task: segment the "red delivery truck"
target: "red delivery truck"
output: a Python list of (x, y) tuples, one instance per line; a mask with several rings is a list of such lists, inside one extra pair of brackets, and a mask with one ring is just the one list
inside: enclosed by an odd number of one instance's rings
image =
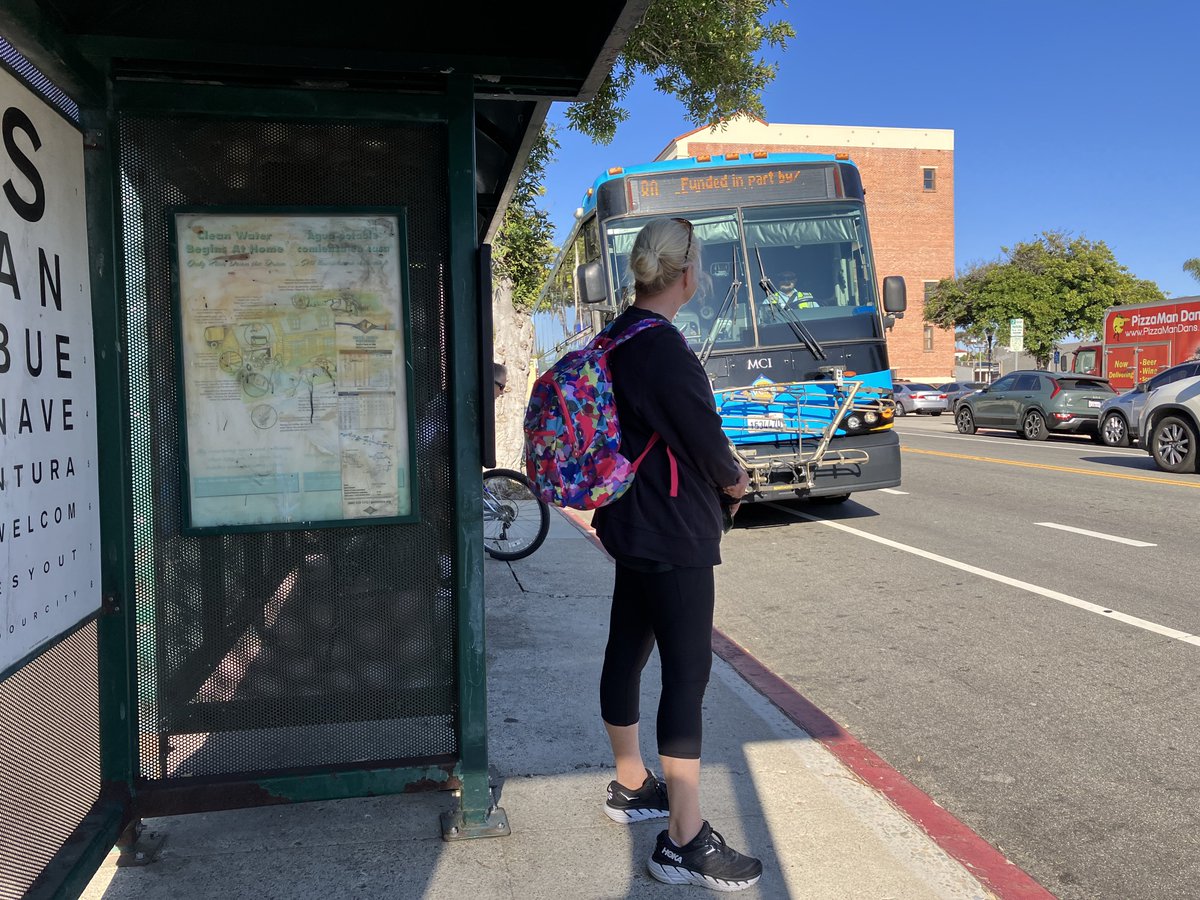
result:
[(1083, 374), (1098, 374), (1106, 377), (1116, 390), (1126, 391), (1171, 365), (1200, 356), (1200, 296), (1190, 296), (1152, 303), (1113, 307), (1105, 313), (1103, 343), (1081, 344), (1074, 351), (1071, 370)]

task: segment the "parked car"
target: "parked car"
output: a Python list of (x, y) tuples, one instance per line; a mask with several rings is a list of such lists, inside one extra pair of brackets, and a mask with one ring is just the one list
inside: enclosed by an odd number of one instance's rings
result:
[(1148, 394), (1139, 421), (1139, 433), (1146, 436), (1143, 445), (1159, 469), (1172, 473), (1191, 473), (1197, 471), (1197, 442), (1200, 429), (1200, 374), (1164, 384)]
[(1160, 372), (1147, 381), (1140, 382), (1132, 389), (1107, 400), (1101, 407), (1099, 429), (1102, 442), (1109, 446), (1126, 447), (1139, 442), (1139, 419), (1148, 396), (1158, 388), (1184, 378), (1200, 375), (1200, 361), (1193, 360), (1173, 366)]
[(946, 396), (946, 411), (953, 412), (958, 400), (987, 386), (988, 382), (974, 381), (956, 381), (943, 384), (939, 388)]
[(1113, 447), (1128, 447), (1137, 442), (1136, 430), (1139, 417), (1147, 395), (1147, 382), (1140, 382), (1133, 388), (1108, 399), (1101, 405), (1100, 414), (1099, 432), (1102, 444)]
[(893, 393), (896, 404), (895, 416), (900, 416), (908, 414), (927, 414), (939, 417), (945, 409), (945, 394), (930, 384), (907, 382), (896, 382), (893, 386)]
[(974, 434), (977, 428), (993, 428), (1012, 429), (1027, 440), (1044, 440), (1051, 432), (1087, 434), (1099, 443), (1099, 411), (1105, 401), (1116, 393), (1107, 380), (1099, 377), (1035, 370), (1018, 370), (1004, 376), (991, 385), (959, 400), (955, 410), (955, 419), (958, 431), (965, 434)]

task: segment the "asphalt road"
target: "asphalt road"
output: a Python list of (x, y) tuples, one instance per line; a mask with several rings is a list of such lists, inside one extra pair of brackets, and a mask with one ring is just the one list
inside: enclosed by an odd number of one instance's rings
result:
[(1197, 538), (1200, 533), (1200, 476), (1163, 474), (1143, 451), (1107, 448), (1073, 436), (1032, 444), (1003, 431), (960, 436), (946, 415), (899, 420), (904, 478), (899, 489), (861, 494), (838, 506), (747, 506), (723, 544), (716, 625), (1062, 900), (1179, 900), (1200, 897), (1200, 657)]

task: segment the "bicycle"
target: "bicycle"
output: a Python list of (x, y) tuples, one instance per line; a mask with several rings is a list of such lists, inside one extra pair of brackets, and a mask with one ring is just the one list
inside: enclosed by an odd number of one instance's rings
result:
[(525, 558), (537, 550), (545, 540), (550, 526), (550, 508), (534, 491), (532, 484), (526, 476), (514, 470), (498, 468), (485, 471), (482, 478), (484, 549), (494, 559), (509, 561)]

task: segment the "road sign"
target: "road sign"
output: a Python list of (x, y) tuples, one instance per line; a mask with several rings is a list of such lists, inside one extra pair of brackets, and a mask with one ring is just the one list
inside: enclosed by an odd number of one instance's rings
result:
[(1010, 320), (1010, 336), (1009, 349), (1015, 352), (1023, 351), (1024, 347), (1024, 322), (1023, 318), (1014, 318)]
[(1056, 367), (1060, 362), (1060, 351), (1056, 348), (1053, 353), (1053, 363)]

